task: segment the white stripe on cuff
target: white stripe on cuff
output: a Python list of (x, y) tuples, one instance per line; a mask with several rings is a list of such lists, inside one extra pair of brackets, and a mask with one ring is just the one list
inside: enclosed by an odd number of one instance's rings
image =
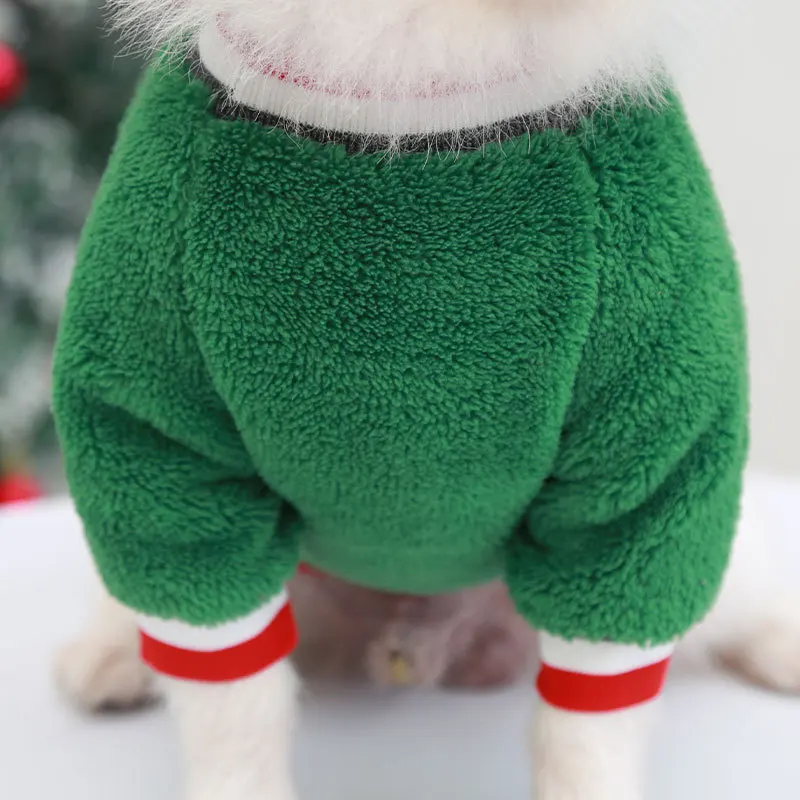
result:
[(596, 675), (617, 675), (658, 663), (670, 657), (675, 647), (674, 643), (669, 643), (652, 647), (641, 647), (634, 645), (617, 644), (612, 642), (591, 642), (584, 640), (574, 640), (570, 641), (542, 632), (539, 639), (541, 660), (550, 666), (568, 672)]
[(254, 638), (267, 628), (288, 601), (288, 594), (284, 590), (258, 609), (245, 616), (217, 626), (196, 626), (177, 620), (168, 620), (137, 614), (137, 621), (141, 630), (151, 638), (161, 642), (181, 649), (204, 652), (211, 652), (226, 649), (241, 644)]

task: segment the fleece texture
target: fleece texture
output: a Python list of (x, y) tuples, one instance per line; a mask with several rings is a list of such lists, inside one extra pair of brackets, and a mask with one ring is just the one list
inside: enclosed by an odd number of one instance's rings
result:
[(301, 559), (353, 583), (393, 591), (438, 593), (505, 577), (517, 608), (533, 625), (558, 636), (643, 644), (670, 640), (690, 627), (710, 606), (724, 572), (736, 521), (746, 442), (746, 380), (744, 326), (737, 271), (716, 200), (679, 104), (599, 112), (572, 131), (547, 130), (457, 156), (359, 154), (247, 121), (216, 118), (210, 90), (197, 79), (155, 65), (145, 79), (125, 122), (84, 236), (57, 347), (54, 402), (70, 483), (97, 564), (112, 595), (142, 613), (208, 626), (246, 614), (280, 591)]

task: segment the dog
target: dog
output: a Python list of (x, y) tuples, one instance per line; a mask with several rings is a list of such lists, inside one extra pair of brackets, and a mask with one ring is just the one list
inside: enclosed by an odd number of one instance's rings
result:
[[(534, 719), (534, 787), (538, 800), (639, 800), (647, 730), (675, 642), (716, 607), (689, 639), (753, 682), (791, 693), (800, 688), (800, 627), (797, 596), (777, 588), (759, 540), (760, 525), (744, 521), (728, 568), (747, 440), (743, 325), (733, 258), (702, 166), (666, 77), (664, 62), (689, 11), (667, 0), (401, 0), (379, 10), (361, 0), (118, 0), (122, 27), (168, 48), (139, 91), (87, 228), (56, 351), (54, 406), (72, 491), (108, 591), (86, 633), (58, 658), (59, 681), (83, 707), (137, 704), (153, 692), (152, 667), (160, 673), (185, 749), (189, 800), (291, 800), (289, 758), (297, 679), (288, 657), (300, 632), (299, 667), (339, 660), (335, 673), (392, 683), (490, 685), (520, 678), (538, 646), (540, 704)], [(330, 592), (393, 615), (389, 626), (358, 640), (359, 625), (336, 623)], [(303, 552), (327, 577), (293, 576)], [(355, 638), (334, 650), (329, 635), (343, 629)], [(438, 626), (425, 636), (426, 611)]]

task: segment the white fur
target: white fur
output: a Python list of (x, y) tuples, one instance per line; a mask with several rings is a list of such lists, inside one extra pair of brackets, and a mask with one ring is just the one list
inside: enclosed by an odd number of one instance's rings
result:
[(652, 702), (632, 709), (604, 714), (587, 714), (567, 712), (542, 703), (534, 720), (533, 733), (532, 783), (536, 800), (639, 800), (642, 796), (643, 770), (649, 731), (653, 723), (658, 702)]
[(271, 61), (263, 68), (247, 54), (247, 49), (224, 24), (211, 24), (201, 31), (198, 52), (203, 67), (225, 87), (228, 103), (244, 106), (282, 118), (292, 128), (308, 125), (330, 131), (356, 133), (367, 141), (378, 136), (387, 141), (382, 147), (392, 151), (404, 135), (428, 140), (435, 134), (481, 129), (485, 140), (495, 138), (497, 123), (522, 116), (530, 117), (547, 112), (566, 121), (576, 112), (575, 104), (583, 95), (564, 99), (564, 89), (547, 71), (519, 72), (515, 74), (498, 73), (495, 79), (479, 83), (466, 76), (449, 75), (429, 84), (385, 86), (376, 91), (368, 80), (330, 78), (322, 81), (300, 69), (292, 62), (284, 66)]
[(57, 684), (78, 706), (91, 711), (109, 707), (129, 707), (144, 703), (155, 696), (153, 674), (139, 659), (138, 629), (135, 614), (102, 591), (95, 606), (94, 613), (82, 636), (62, 648), (56, 656), (55, 673)]
[(689, 37), (708, 17), (709, 4), (724, 6), (721, 0), (470, 0), (393, 0), (376, 4), (373, 0), (113, 0), (121, 29), (136, 40), (153, 45), (167, 41), (187, 49), (222, 16), (233, 33), (241, 57), (230, 87), (252, 79), (262, 65), (287, 67), (292, 74), (310, 76), (321, 89), (366, 89), (379, 98), (430, 91), (431, 86), (456, 83), (478, 87), (479, 93), (506, 79), (521, 80), (529, 94), (531, 110), (560, 103), (571, 105), (592, 97), (651, 91), (667, 59), (685, 47)]
[(229, 684), (203, 684), (174, 680), (167, 681), (168, 697), (178, 723), (186, 767), (187, 797), (191, 800), (293, 800), (294, 794), (290, 773), (290, 749), (295, 717), (297, 682), (289, 662), (284, 661), (255, 676)]
[(755, 503), (752, 496), (746, 491), (743, 501), (743, 510), (731, 560), (719, 598), (707, 618), (686, 636), (678, 650), (678, 668), (683, 664), (695, 666), (716, 662), (736, 672), (749, 681), (779, 691), (800, 692), (800, 592), (793, 588), (789, 576), (782, 572), (776, 550), (770, 539), (770, 522), (768, 510)]

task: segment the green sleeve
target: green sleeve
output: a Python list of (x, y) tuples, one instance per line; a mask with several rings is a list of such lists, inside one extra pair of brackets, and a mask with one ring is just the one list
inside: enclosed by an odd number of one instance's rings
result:
[(597, 309), (574, 388), (573, 402), (564, 423), (559, 452), (550, 475), (509, 548), (508, 581), (518, 608), (534, 625), (560, 637), (642, 644), (666, 642), (680, 635), (702, 618), (713, 602), (726, 567), (739, 509), (740, 486), (747, 445), (747, 389), (744, 323), (737, 271), (723, 222), (707, 176), (677, 103), (658, 111), (634, 111), (621, 122), (597, 121), (587, 155), (598, 182), (598, 251), (600, 282)]
[(285, 519), (281, 502), (260, 480), (230, 416), (213, 387), (193, 335), (182, 293), (182, 214), (190, 200), (190, 144), (198, 121), (177, 117), (174, 126), (152, 125), (151, 115), (181, 110), (160, 101), (158, 83), (146, 82), (127, 119), (84, 234), (60, 332), (54, 368), (54, 411), (63, 448), (68, 480), (95, 560), (108, 590), (123, 603), (145, 614), (208, 625), (246, 614), (277, 593), (296, 565), (296, 544), (282, 526)]

